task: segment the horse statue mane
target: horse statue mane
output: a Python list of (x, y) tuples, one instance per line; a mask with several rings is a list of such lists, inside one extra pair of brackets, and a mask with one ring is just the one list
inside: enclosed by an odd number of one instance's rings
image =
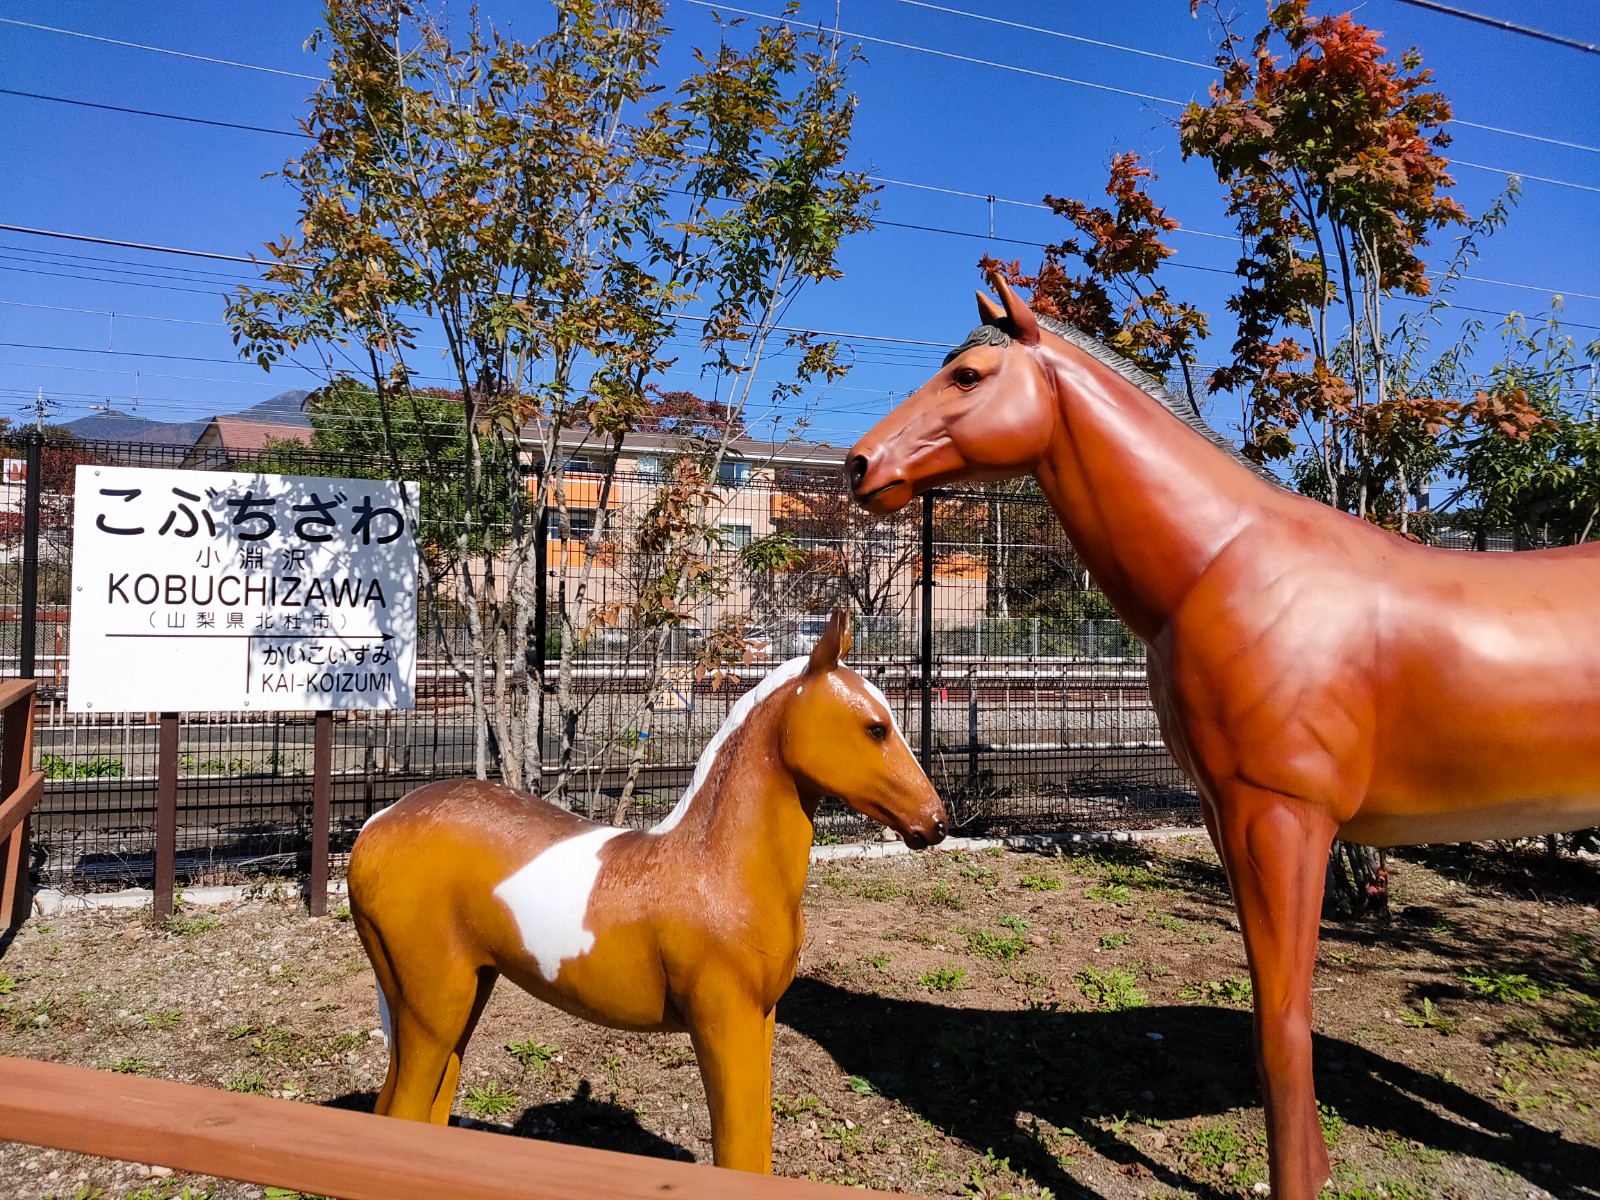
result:
[[(1106, 366), (1137, 387), (1217, 448), (1264, 480), (1278, 487), (1284, 487), (1282, 480), (1269, 469), (1245, 456), (1232, 442), (1210, 426), (1191, 404), (1174, 396), (1162, 382), (1129, 359), (1116, 352), (1099, 339), (1075, 326), (1057, 318), (1035, 314), (1035, 319), (1039, 326)], [(984, 324), (974, 329), (961, 344), (948, 353), (943, 362), (947, 364), (966, 350), (977, 345), (1010, 345), (1011, 336), (996, 325)]]

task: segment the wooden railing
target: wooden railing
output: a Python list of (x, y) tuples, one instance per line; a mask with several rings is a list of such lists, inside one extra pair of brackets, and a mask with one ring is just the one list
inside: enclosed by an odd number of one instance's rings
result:
[(27, 1059), (0, 1057), (0, 1138), (351, 1200), (395, 1200), (400, 1197), (446, 1197), (453, 1200), (642, 1200), (667, 1196), (712, 1200), (835, 1200), (888, 1196), (805, 1181), (744, 1174), (711, 1167), (445, 1127)]
[(31, 895), (29, 875), (29, 816), (43, 794), (45, 775), (33, 767), (33, 733), (35, 680), (17, 679), (0, 682), (0, 710), (4, 733), (0, 733), (0, 935), (11, 930), (26, 917)]

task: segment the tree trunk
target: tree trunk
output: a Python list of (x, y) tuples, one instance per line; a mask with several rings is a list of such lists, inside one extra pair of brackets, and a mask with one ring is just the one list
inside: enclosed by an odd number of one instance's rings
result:
[(1351, 920), (1370, 919), (1383, 923), (1390, 922), (1387, 857), (1384, 850), (1336, 840), (1332, 846), (1328, 861), (1322, 917), (1331, 920)]

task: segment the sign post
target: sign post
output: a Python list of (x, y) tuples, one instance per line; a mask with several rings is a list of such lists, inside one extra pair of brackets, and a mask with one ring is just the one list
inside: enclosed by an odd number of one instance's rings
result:
[[(177, 819), (177, 711), (263, 712), (317, 711), (314, 759), (312, 910), (325, 910), (332, 758), (331, 712), (412, 708), (414, 704), (418, 561), (413, 521), (418, 499), (415, 483), (79, 465), (75, 491), (72, 625), (68, 710), (75, 713), (161, 712), (158, 829)], [(158, 835), (157, 883), (171, 911), (172, 838)]]

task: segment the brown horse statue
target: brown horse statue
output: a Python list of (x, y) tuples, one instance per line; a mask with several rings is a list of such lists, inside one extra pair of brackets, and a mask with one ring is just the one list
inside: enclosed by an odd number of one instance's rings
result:
[(1254, 991), (1256, 1054), (1264, 1095), (1273, 1195), (1280, 1200), (1310, 1200), (1330, 1175), (1313, 1092), (1310, 993), (1327, 856), (1334, 838), (1375, 846), (1517, 837), (1600, 824), (1600, 641), (1595, 632), (1600, 545), (1513, 554), (1472, 554), (1419, 546), (1269, 482), (1142, 371), (1075, 329), (1035, 315), (996, 277), (1004, 307), (979, 293), (982, 323), (934, 376), (852, 447), (845, 468), (855, 499), (874, 513), (894, 512), (919, 492), (954, 480), (1034, 476), (1090, 573), (1148, 650), (1148, 680), (1166, 745), (1198, 789), (1206, 823), (1229, 878), (1246, 945)]
[(351, 912), (377, 977), (391, 1063), (375, 1109), (380, 1114), (445, 1124), (449, 1116), (468, 1039), (500, 974), (565, 1012), (618, 1029), (690, 1032), (708, 1099), (716, 1164), (760, 1173), (771, 1171), (771, 1059), (775, 1005), (794, 977), (804, 930), (801, 905), (818, 802), (834, 795), (920, 849), (944, 838), (946, 810), (899, 732), (884, 694), (839, 660), (850, 645), (848, 614), (838, 611), (811, 654), (776, 667), (737, 703), (698, 761), (691, 783), (673, 812), (649, 831), (628, 831), (592, 822), (523, 793), (480, 780), (441, 781), (420, 787), (369, 820), (353, 846), (348, 871)]

